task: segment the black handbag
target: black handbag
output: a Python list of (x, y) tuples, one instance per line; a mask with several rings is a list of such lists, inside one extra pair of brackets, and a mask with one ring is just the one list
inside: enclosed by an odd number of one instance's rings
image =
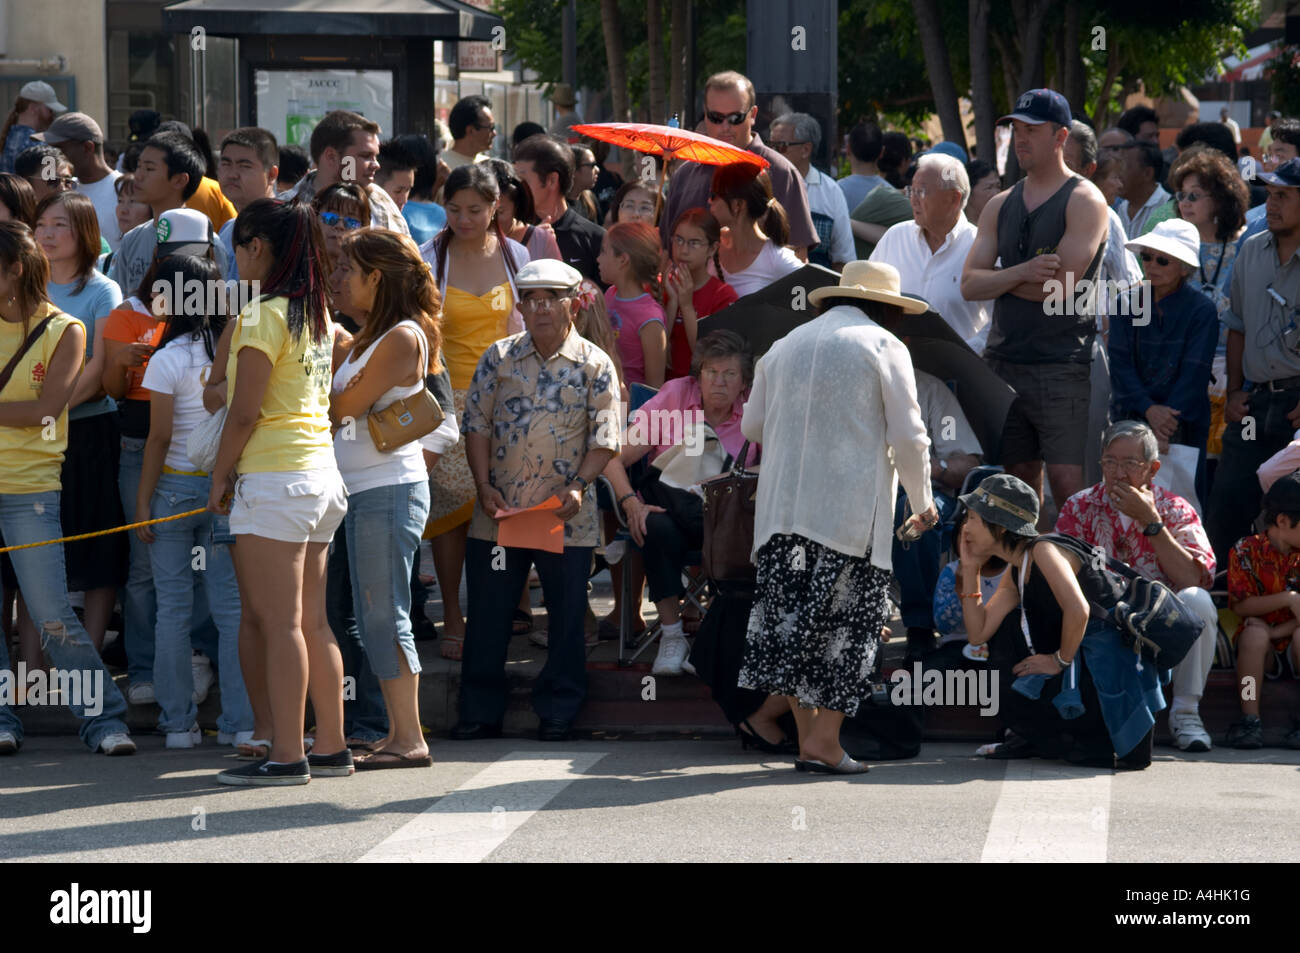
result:
[(1145, 660), (1161, 668), (1172, 668), (1184, 659), (1202, 633), (1204, 622), (1164, 583), (1142, 576), (1125, 564), (1107, 555), (1101, 560), (1102, 550), (1068, 534), (1044, 534), (1033, 542), (1047, 540), (1073, 552), (1083, 562), (1079, 581), (1094, 617), (1112, 622), (1120, 631), (1124, 642)]

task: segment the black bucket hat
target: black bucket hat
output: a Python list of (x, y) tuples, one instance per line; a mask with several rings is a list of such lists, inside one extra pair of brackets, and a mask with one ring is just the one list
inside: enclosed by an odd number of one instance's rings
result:
[(1023, 536), (1038, 536), (1036, 525), (1039, 513), (1039, 503), (1037, 495), (1026, 483), (1009, 474), (999, 473), (985, 478), (973, 492), (958, 497), (963, 504), (987, 522), (996, 524)]

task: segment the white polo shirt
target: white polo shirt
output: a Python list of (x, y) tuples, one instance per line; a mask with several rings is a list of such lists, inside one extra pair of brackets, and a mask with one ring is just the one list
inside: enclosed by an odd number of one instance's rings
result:
[(962, 214), (937, 251), (932, 252), (919, 225), (914, 220), (895, 224), (886, 231), (868, 259), (893, 265), (900, 272), (900, 288), (903, 293), (924, 298), (977, 354), (983, 352), (991, 323), (992, 301), (967, 301), (962, 295), (960, 285), (964, 263), (978, 232), (977, 227)]

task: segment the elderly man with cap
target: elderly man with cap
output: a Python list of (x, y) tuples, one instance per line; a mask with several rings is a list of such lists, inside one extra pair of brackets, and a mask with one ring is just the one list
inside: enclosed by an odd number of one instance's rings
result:
[(1224, 564), (1235, 541), (1248, 533), (1259, 510), (1261, 491), (1255, 474), (1260, 465), (1288, 444), (1300, 424), (1300, 159), (1294, 159), (1258, 176), (1267, 188), (1267, 230), (1246, 240), (1235, 258), (1230, 288), (1230, 306), (1220, 317), (1227, 328), (1227, 395), (1223, 447), (1207, 509), (1206, 526), (1220, 564)]
[[(540, 718), (539, 739), (554, 741), (566, 739), (586, 695), (584, 619), (587, 605), (586, 583), (600, 530), (592, 483), (620, 448), (617, 372), (611, 357), (579, 334), (573, 323), (580, 272), (562, 262), (542, 258), (521, 268), (516, 279), (526, 331), (495, 342), (482, 356), (469, 387), (462, 424), (468, 460), (478, 492), (466, 550), (468, 613), (457, 724), (450, 733), (454, 741), (499, 736), (507, 702), (506, 654), (511, 634), (512, 615), (531, 565), (538, 567), (550, 619), (548, 657), (533, 692), (533, 706)], [(564, 524), (511, 543), (500, 543), (498, 535), (509, 512), (540, 507)]]
[(964, 164), (953, 156), (932, 150), (920, 157), (912, 183), (905, 191), (913, 210), (913, 220), (896, 224), (887, 230), (871, 253), (870, 260), (891, 264), (898, 269), (903, 292), (925, 299), (931, 306), (976, 353), (982, 353), (988, 335), (992, 301), (968, 300), (961, 293), (960, 281), (966, 258), (976, 238), (977, 228), (962, 214), (970, 195), (970, 183)]
[(1219, 329), (1217, 307), (1189, 278), (1199, 266), (1200, 239), (1196, 225), (1178, 218), (1159, 223), (1152, 231), (1127, 243), (1126, 248), (1140, 257), (1148, 286), (1140, 309), (1119, 306), (1111, 317), (1108, 353), (1110, 367), (1112, 416), (1114, 420), (1137, 419), (1149, 424), (1159, 443), (1160, 452), (1167, 453), (1171, 444), (1192, 448), (1197, 454), (1195, 486), (1197, 501), (1205, 500), (1205, 458), (1211, 418), (1208, 388)]
[(78, 191), (90, 199), (94, 205), (101, 235), (115, 252), (122, 238), (116, 213), (118, 199), (115, 183), (123, 174), (107, 166), (103, 149), (104, 138), (102, 130), (92, 117), (80, 112), (68, 112), (56, 119), (44, 133), (38, 133), (32, 137), (58, 147), (68, 159), (78, 180)]
[(742, 434), (765, 447), (755, 513), (754, 541), (757, 587), (738, 686), (786, 698), (798, 726), (799, 753), (796, 770), (836, 774), (861, 774), (868, 769), (845, 752), (838, 737), (843, 719), (855, 715), (870, 694), (882, 630), (890, 615), (889, 594), (896, 489), (901, 481), (914, 513), (906, 525), (917, 534), (938, 522), (930, 484), (930, 442), (918, 403), (911, 357), (903, 342), (872, 319), (890, 320), (927, 311), (926, 302), (900, 294), (898, 271), (889, 264), (855, 261), (845, 267), (839, 285), (816, 289), (808, 297), (820, 316), (792, 330), (760, 359), (742, 421)]
[(57, 115), (67, 111), (67, 107), (60, 102), (54, 89), (47, 83), (40, 81), (30, 81), (22, 87), (0, 136), (4, 148), (0, 156), (0, 172), (13, 173), (15, 158), (30, 145), (30, 140), (36, 132), (47, 130)]
[[(1001, 458), (1008, 471), (1041, 492), (1044, 462), (1054, 501), (1063, 501), (1085, 486), (1084, 463), (1087, 452), (1092, 350), (1096, 329), (1095, 307), (1078, 307), (1072, 289), (1085, 279), (1090, 282), (1097, 276), (1108, 228), (1105, 199), (1091, 181), (1068, 170), (1062, 154), (1072, 119), (1064, 96), (1050, 89), (1034, 89), (1019, 96), (1013, 113), (999, 120), (1012, 122), (1014, 150), (1027, 177), (990, 200), (981, 214), (977, 237), (965, 262), (960, 291), (969, 300), (994, 300), (992, 322), (984, 355), (991, 368), (1018, 393), (1004, 431)], [(1064, 298), (1069, 307), (1056, 307)]]

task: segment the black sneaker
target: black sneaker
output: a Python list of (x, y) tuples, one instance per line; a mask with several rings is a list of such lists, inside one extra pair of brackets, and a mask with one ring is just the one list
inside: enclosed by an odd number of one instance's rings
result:
[(267, 759), (223, 771), (217, 775), (218, 782), (231, 785), (250, 786), (283, 786), (307, 784), (312, 779), (307, 758), (288, 764), (273, 764)]
[(311, 777), (343, 777), (353, 775), (355, 768), (351, 750), (346, 747), (340, 751), (330, 755), (308, 754), (307, 760)]
[(1258, 716), (1244, 716), (1241, 720), (1234, 723), (1228, 729), (1226, 740), (1227, 744), (1238, 749), (1258, 749), (1263, 747), (1262, 722)]

